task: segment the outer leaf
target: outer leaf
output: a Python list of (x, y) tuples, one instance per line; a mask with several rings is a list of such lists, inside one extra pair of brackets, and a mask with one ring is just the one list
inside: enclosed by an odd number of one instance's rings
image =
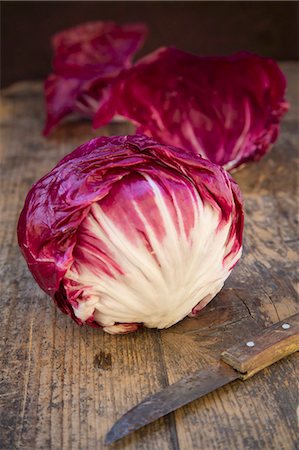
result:
[(173, 48), (161, 48), (141, 60), (122, 75), (102, 101), (94, 119), (94, 127), (102, 126), (116, 114), (123, 116), (137, 125), (137, 132), (151, 136), (163, 143), (183, 148), (194, 154), (199, 154), (228, 169), (234, 168), (248, 161), (260, 159), (267, 151), (278, 135), (280, 119), (289, 107), (284, 99), (285, 87), (285, 79), (277, 64), (273, 60), (246, 53), (240, 53), (225, 57), (201, 57)]
[(131, 24), (119, 26), (112, 22), (89, 22), (64, 31), (55, 35), (52, 41), (54, 53), (53, 72), (47, 79), (45, 83), (45, 93), (47, 112), (47, 120), (43, 134), (48, 135), (53, 128), (64, 117), (73, 112), (78, 112), (87, 116), (92, 116), (95, 112), (107, 86), (124, 69), (129, 67), (133, 56), (141, 46), (147, 33), (147, 27), (143, 24)]

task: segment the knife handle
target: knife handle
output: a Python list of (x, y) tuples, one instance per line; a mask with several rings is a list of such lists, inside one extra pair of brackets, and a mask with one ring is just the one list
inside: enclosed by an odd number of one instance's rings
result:
[(239, 372), (239, 379), (246, 380), (256, 373), (285, 357), (299, 350), (299, 313), (292, 316), (265, 329), (259, 334), (247, 340), (240, 345), (236, 345), (225, 351), (221, 355), (221, 359)]

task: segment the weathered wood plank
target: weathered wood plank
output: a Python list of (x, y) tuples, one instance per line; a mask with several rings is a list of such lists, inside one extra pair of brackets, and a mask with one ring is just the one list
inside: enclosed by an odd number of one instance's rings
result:
[[(214, 364), (224, 349), (262, 328), (299, 311), (296, 283), (298, 256), (298, 223), (297, 186), (295, 166), (298, 155), (298, 66), (292, 63), (282, 65), (289, 79), (289, 97), (293, 107), (283, 123), (281, 137), (269, 155), (258, 164), (248, 166), (234, 174), (242, 189), (246, 205), (245, 247), (244, 256), (221, 293), (194, 319), (188, 318), (167, 331), (143, 330), (127, 336), (111, 336), (94, 329), (77, 327), (69, 318), (61, 314), (35, 284), (17, 247), (15, 231), (18, 215), (29, 187), (52, 167), (65, 154), (94, 135), (88, 121), (71, 120), (63, 125), (47, 140), (40, 135), (44, 116), (40, 83), (18, 84), (4, 91), (1, 106), (1, 153), (2, 157), (0, 242), (1, 248), (1, 338), (2, 376), (0, 381), (2, 417), (1, 449), (103, 449), (103, 436), (118, 417), (143, 398), (199, 368)], [(297, 419), (299, 358), (296, 354), (276, 364), (244, 383), (237, 381), (126, 438), (111, 448), (122, 450), (256, 449), (280, 449), (293, 450), (299, 445)], [(99, 132), (106, 134), (127, 134), (133, 130), (128, 124), (114, 123)]]

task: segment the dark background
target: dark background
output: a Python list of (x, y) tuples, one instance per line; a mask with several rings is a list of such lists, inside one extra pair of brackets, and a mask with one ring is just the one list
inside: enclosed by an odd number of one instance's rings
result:
[(1, 5), (1, 85), (6, 86), (13, 82), (26, 79), (43, 78), (49, 73), (51, 65), (51, 57), (50, 36), (57, 31), (88, 20), (113, 20), (119, 23), (134, 21), (144, 21), (149, 25), (150, 35), (139, 56), (164, 45), (170, 45), (203, 55), (218, 54), (226, 54), (240, 50), (248, 50), (280, 60), (291, 60), (298, 59), (298, 2), (278, 1), (223, 2), (161, 1), (123, 1), (119, 2), (69, 1), (22, 1), (3, 1)]

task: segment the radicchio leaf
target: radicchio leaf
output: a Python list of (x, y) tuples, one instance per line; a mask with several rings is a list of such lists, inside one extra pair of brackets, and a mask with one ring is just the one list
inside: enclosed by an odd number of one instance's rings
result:
[(137, 133), (146, 134), (164, 143), (182, 148), (194, 154), (199, 154), (213, 162), (221, 165), (230, 170), (248, 161), (259, 160), (267, 151), (278, 135), (280, 118), (287, 111), (288, 105), (284, 98), (286, 81), (277, 64), (273, 60), (244, 52), (222, 57), (201, 57), (173, 48), (161, 48), (141, 60), (123, 74), (110, 88), (101, 102), (94, 119), (94, 128), (106, 124), (116, 114), (127, 118), (137, 126)]
[(44, 135), (48, 135), (55, 126), (67, 115), (73, 112), (77, 112), (86, 116), (92, 117), (98, 108), (99, 102), (105, 94), (105, 90), (114, 78), (118, 76), (121, 71), (129, 67), (133, 56), (142, 45), (147, 33), (146, 25), (139, 23), (119, 26), (112, 22), (89, 22), (55, 34), (52, 40), (54, 53), (53, 66), (53, 72), (45, 82), (45, 94), (47, 113), (47, 118), (44, 130)]

